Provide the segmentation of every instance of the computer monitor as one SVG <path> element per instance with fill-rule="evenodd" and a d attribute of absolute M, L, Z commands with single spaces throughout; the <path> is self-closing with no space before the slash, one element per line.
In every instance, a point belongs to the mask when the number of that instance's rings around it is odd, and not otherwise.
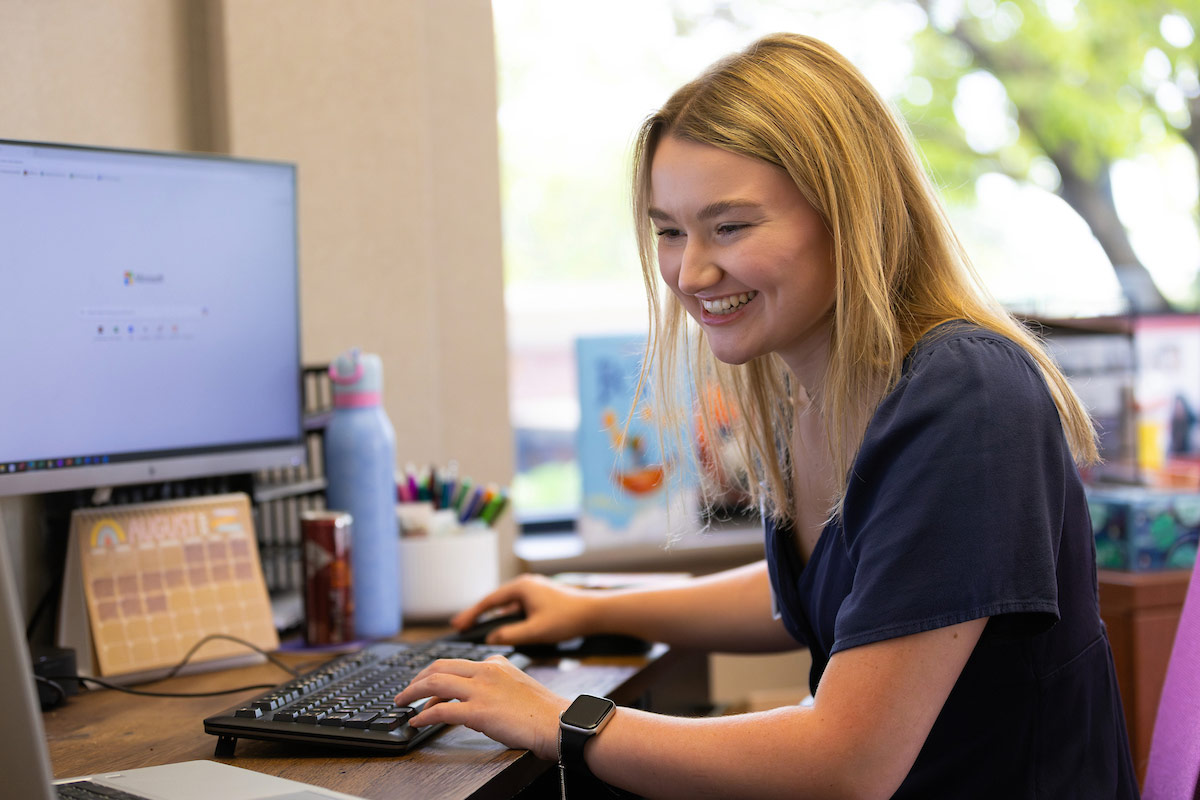
<path fill-rule="evenodd" d="M 166 481 L 302 464 L 305 457 L 299 324 L 295 167 L 291 164 L 214 156 L 163 153 L 0 140 L 0 369 L 0 496 Z"/>

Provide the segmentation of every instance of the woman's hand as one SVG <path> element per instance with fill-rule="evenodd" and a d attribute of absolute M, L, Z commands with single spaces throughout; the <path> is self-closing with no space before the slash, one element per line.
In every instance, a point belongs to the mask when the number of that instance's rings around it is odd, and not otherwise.
<path fill-rule="evenodd" d="M 484 661 L 441 659 L 427 666 L 394 698 L 398 706 L 404 706 L 426 697 L 432 698 L 421 712 L 409 719 L 409 724 L 418 727 L 436 723 L 462 724 L 512 748 L 528 749 L 542 759 L 557 760 L 558 718 L 570 703 L 533 679 L 502 656 L 493 656 Z"/>
<path fill-rule="evenodd" d="M 592 629 L 595 624 L 595 605 L 602 593 L 565 586 L 542 576 L 524 575 L 502 586 L 453 618 L 450 623 L 459 631 L 470 627 L 481 613 L 490 610 L 510 611 L 520 609 L 526 614 L 524 620 L 500 627 L 490 633 L 487 642 L 495 644 L 554 643 L 597 632 Z"/>

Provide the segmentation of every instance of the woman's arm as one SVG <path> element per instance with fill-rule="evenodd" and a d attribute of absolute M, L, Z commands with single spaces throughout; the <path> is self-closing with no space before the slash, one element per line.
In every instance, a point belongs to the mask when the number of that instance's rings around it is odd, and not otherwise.
<path fill-rule="evenodd" d="M 495 591 L 455 617 L 452 623 L 460 629 L 468 626 L 487 609 L 520 605 L 528 618 L 495 630 L 488 641 L 510 644 L 559 641 L 581 635 L 600 633 L 627 634 L 680 647 L 732 651 L 778 651 L 799 647 L 772 614 L 770 588 L 765 562 L 759 562 L 712 575 L 655 588 L 605 591 L 571 589 L 536 576 L 524 576 Z"/>
<path fill-rule="evenodd" d="M 779 619 L 774 618 L 766 561 L 762 561 L 659 589 L 614 592 L 596 606 L 596 623 L 601 630 L 611 629 L 679 647 L 730 652 L 762 652 L 795 649 L 800 646 L 786 631 Z"/>
<path fill-rule="evenodd" d="M 987 622 L 983 619 L 841 651 L 830 660 L 811 708 L 792 706 L 759 713 L 704 719 L 677 718 L 620 708 L 602 733 L 587 744 L 585 756 L 593 772 L 607 782 L 647 797 L 856 798 L 890 798 L 908 773 Z M 439 661 L 425 670 L 396 698 L 400 705 L 426 695 L 462 701 L 432 704 L 411 720 L 416 726 L 437 722 L 465 724 L 513 747 L 527 748 L 543 759 L 557 759 L 558 715 L 570 704 L 500 658 L 483 662 Z"/>
<path fill-rule="evenodd" d="M 681 719 L 622 709 L 587 749 L 587 759 L 594 773 L 604 780 L 650 797 L 690 797 L 889 798 L 907 775 L 986 623 L 985 619 L 842 651 L 831 658 L 810 708 L 787 707 L 756 714 L 696 720 Z"/>

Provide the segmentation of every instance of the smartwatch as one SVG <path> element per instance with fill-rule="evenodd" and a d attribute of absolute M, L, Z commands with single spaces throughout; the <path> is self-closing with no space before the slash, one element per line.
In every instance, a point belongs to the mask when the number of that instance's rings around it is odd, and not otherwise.
<path fill-rule="evenodd" d="M 560 770 L 592 776 L 584 758 L 584 748 L 589 739 L 598 734 L 611 719 L 616 706 L 612 700 L 581 693 L 560 716 L 559 749 L 559 760 Z"/>

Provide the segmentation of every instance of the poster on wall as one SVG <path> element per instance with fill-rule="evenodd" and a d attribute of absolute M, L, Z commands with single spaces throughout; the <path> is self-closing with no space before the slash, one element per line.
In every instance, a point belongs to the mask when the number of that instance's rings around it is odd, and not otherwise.
<path fill-rule="evenodd" d="M 580 337 L 576 342 L 580 406 L 578 453 L 582 484 L 582 505 L 577 529 L 587 546 L 608 547 L 640 541 L 664 542 L 671 536 L 696 530 L 695 481 L 689 474 L 688 462 L 661 440 L 649 399 L 649 387 L 644 388 L 635 410 L 634 404 L 645 346 L 644 335 Z"/>
<path fill-rule="evenodd" d="M 1137 421 L 1136 439 L 1139 464 L 1151 485 L 1169 488 L 1200 490 L 1200 316 L 1192 314 L 1148 316 L 1136 319 L 1134 331 L 1136 371 L 1134 393 Z"/>

